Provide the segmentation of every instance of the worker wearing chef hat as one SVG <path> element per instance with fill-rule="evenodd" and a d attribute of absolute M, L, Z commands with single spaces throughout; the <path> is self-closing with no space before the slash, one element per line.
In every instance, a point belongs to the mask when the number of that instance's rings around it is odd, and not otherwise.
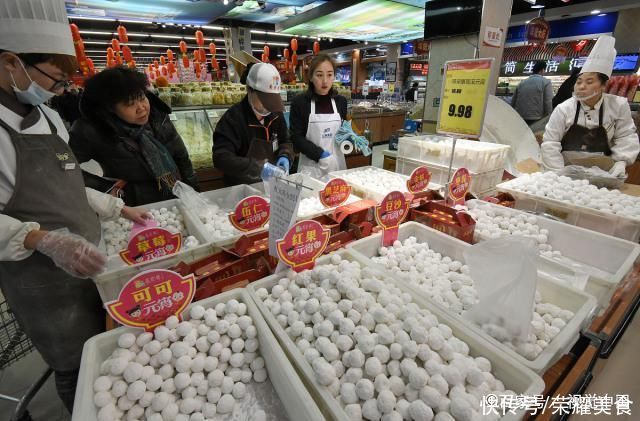
<path fill-rule="evenodd" d="M 85 188 L 81 171 L 67 142 L 69 136 L 59 115 L 43 103 L 64 91 L 70 77 L 77 67 L 72 39 L 63 0 L 2 0 L 0 8 L 0 288 L 16 318 L 46 362 L 55 372 L 58 393 L 68 409 L 72 410 L 83 342 L 102 331 L 105 321 L 100 298 L 93 282 L 86 279 L 104 270 L 106 259 L 96 246 L 100 239 L 100 218 L 115 218 L 122 216 L 144 223 L 142 211 L 124 207 L 122 200 Z"/>
<path fill-rule="evenodd" d="M 604 93 L 607 81 L 611 75 L 616 55 L 615 38 L 604 34 L 597 41 L 585 62 L 574 87 L 573 97 L 560 104 L 553 112 L 546 127 L 541 148 L 543 164 L 548 169 L 561 172 L 565 166 L 577 165 L 587 167 L 597 166 L 608 172 L 613 176 L 622 179 L 626 178 L 626 166 L 634 163 L 640 151 L 640 144 L 628 103 L 626 98 Z"/>

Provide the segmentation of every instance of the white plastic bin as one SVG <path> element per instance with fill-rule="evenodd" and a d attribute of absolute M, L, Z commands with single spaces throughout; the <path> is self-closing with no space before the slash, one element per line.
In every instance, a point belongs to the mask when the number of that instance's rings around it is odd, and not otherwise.
<path fill-rule="evenodd" d="M 327 179 L 339 177 L 345 179 L 352 187 L 352 192 L 356 195 L 364 199 L 370 199 L 379 202 L 390 192 L 394 190 L 404 192 L 408 192 L 406 182 L 410 176 L 396 173 L 372 166 L 366 166 L 357 168 L 333 172 L 329 173 Z M 386 191 L 381 191 L 373 190 L 371 186 L 365 185 L 353 179 L 352 174 L 367 170 L 371 170 L 383 177 L 389 177 L 393 179 L 393 188 Z M 441 190 L 443 186 L 431 181 L 427 189 L 434 190 Z"/>
<path fill-rule="evenodd" d="M 516 200 L 515 208 L 534 212 L 538 214 L 549 214 L 569 224 L 617 237 L 636 243 L 640 240 L 640 219 L 626 217 L 582 206 L 571 204 L 541 196 L 532 195 L 512 188 L 512 180 L 496 185 L 497 190 L 511 194 Z"/>
<path fill-rule="evenodd" d="M 207 308 L 213 307 L 219 303 L 234 299 L 246 304 L 248 315 L 252 318 L 258 332 L 259 352 L 264 359 L 269 378 L 265 383 L 250 383 L 247 388 L 247 396 L 237 404 L 233 414 L 233 419 L 242 419 L 260 409 L 266 411 L 267 419 L 312 420 L 324 420 L 322 414 L 276 340 L 261 314 L 245 289 L 235 289 L 201 301 L 197 303 Z M 98 335 L 88 340 L 84 345 L 72 419 L 74 421 L 97 421 L 97 410 L 93 401 L 93 383 L 98 376 L 101 363 L 108 358 L 116 347 L 119 336 L 126 332 L 141 332 L 135 329 L 123 327 Z M 184 313 L 188 315 L 188 310 Z"/>
<path fill-rule="evenodd" d="M 189 213 L 184 205 L 177 198 L 165 201 L 145 205 L 140 207 L 149 210 L 159 210 L 162 208 L 168 208 L 177 207 L 184 219 L 184 225 L 189 234 L 193 236 L 203 245 L 209 242 L 198 220 Z M 168 256 L 156 259 L 151 262 L 144 262 L 132 266 L 128 266 L 122 259 L 119 254 L 108 256 L 108 260 L 106 270 L 101 276 L 105 276 L 130 267 L 147 268 L 150 264 L 171 258 L 173 256 Z M 189 251 L 184 249 L 176 254 L 176 256 Z"/>
<path fill-rule="evenodd" d="M 301 202 L 306 199 L 316 202 L 321 205 L 319 201 L 319 192 L 323 190 L 326 186 L 327 182 L 320 181 L 308 176 L 304 176 L 302 180 L 303 185 L 311 188 L 311 190 L 303 188 L 301 194 Z M 329 207 L 315 212 L 303 213 L 299 206 L 298 216 L 297 214 L 298 219 L 311 219 L 321 215 L 329 213 L 336 209 L 338 207 Z M 362 199 L 353 192 L 347 199 L 344 204 L 353 203 Z"/>
<path fill-rule="evenodd" d="M 414 159 L 397 157 L 396 162 L 396 172 L 400 174 L 410 175 L 413 170 L 420 166 L 426 166 L 432 174 L 432 181 L 437 184 L 442 185 L 446 185 L 449 181 L 449 174 L 448 165 L 441 165 L 419 161 Z M 495 186 L 501 182 L 504 170 L 498 169 L 487 172 L 479 173 L 470 171 L 471 179 L 470 191 L 475 194 L 485 193 L 495 188 Z M 458 168 L 452 166 L 451 177 Z"/>
<path fill-rule="evenodd" d="M 596 298 L 600 306 L 606 308 L 617 286 L 631 270 L 640 253 L 640 245 L 625 240 L 539 216 L 536 225 L 549 231 L 548 242 L 554 249 L 562 253 L 563 258 L 557 259 L 540 256 L 543 260 L 550 263 L 545 267 L 552 271 L 555 263 L 565 266 L 575 271 L 589 274 L 589 279 L 584 290 Z M 491 203 L 472 200 L 467 202 L 468 207 L 480 205 L 495 209 L 515 215 L 525 213 L 522 211 L 508 208 Z M 487 240 L 479 236 L 478 241 Z"/>
<path fill-rule="evenodd" d="M 563 285 L 538 272 L 537 290 L 541 293 L 543 302 L 551 303 L 568 310 L 572 311 L 575 315 L 560 332 L 534 360 L 528 360 L 482 331 L 484 337 L 520 363 L 539 373 L 543 373 L 550 367 L 564 354 L 569 351 L 578 339 L 582 327 L 588 323 L 596 306 L 595 298 L 581 291 Z M 462 241 L 415 222 L 408 222 L 400 226 L 398 240 L 403 241 L 407 238 L 413 236 L 421 243 L 426 242 L 431 249 L 458 261 L 465 262 L 463 251 L 472 246 Z M 386 270 L 381 265 L 373 262 L 371 258 L 378 255 L 378 250 L 381 245 L 381 233 L 347 244 L 347 249 L 362 257 L 369 264 L 381 270 Z M 413 292 L 421 296 L 447 313 L 462 320 L 460 316 L 430 300 L 419 287 L 407 282 L 401 283 Z"/>
<path fill-rule="evenodd" d="M 482 173 L 500 169 L 504 169 L 510 146 L 464 139 L 457 139 L 452 166 L 456 168 L 465 167 L 471 172 Z M 398 158 L 408 158 L 439 166 L 448 166 L 451 158 L 453 142 L 451 137 L 428 135 L 414 137 L 400 137 L 398 145 Z"/>
<path fill-rule="evenodd" d="M 504 383 L 506 389 L 512 390 L 518 394 L 530 396 L 540 394 L 544 388 L 544 382 L 540 377 L 507 354 L 500 351 L 493 345 L 484 339 L 477 329 L 466 325 L 460 320 L 452 317 L 418 294 L 413 294 L 413 301 L 421 307 L 429 310 L 437 317 L 440 322 L 449 326 L 452 330 L 453 335 L 466 342 L 469 347 L 470 355 L 486 357 L 491 363 L 494 375 Z M 340 404 L 325 387 L 319 384 L 311 367 L 295 344 L 256 294 L 256 289 L 263 288 L 270 290 L 283 275 L 275 274 L 249 285 L 247 289 L 285 351 L 298 370 L 305 383 L 328 420 L 349 421 L 348 417 Z M 337 252 L 344 260 L 360 260 L 350 250 L 341 250 Z M 500 419 L 504 421 L 522 419 L 523 412 L 518 412 L 514 414 L 508 414 Z M 320 257 L 316 264 L 320 265 L 329 263 L 331 255 Z M 386 277 L 385 281 L 392 282 L 405 291 L 410 291 L 390 277 Z"/>

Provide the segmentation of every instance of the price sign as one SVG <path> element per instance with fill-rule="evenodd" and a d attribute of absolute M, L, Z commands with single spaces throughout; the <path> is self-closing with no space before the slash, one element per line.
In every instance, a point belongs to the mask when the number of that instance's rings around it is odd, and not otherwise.
<path fill-rule="evenodd" d="M 469 172 L 466 168 L 459 168 L 454 174 L 451 181 L 449 182 L 447 190 L 447 203 L 452 206 L 459 205 L 464 205 L 466 195 L 469 190 L 471 182 L 471 176 Z"/>
<path fill-rule="evenodd" d="M 479 138 L 481 134 L 488 95 L 489 82 L 493 58 L 485 59 L 450 61 L 445 64 L 443 85 L 438 118 L 437 132 L 443 134 L 459 135 L 471 138 Z"/>
<path fill-rule="evenodd" d="M 362 94 L 364 97 L 368 96 L 369 91 L 369 87 L 368 84 L 365 83 L 362 88 Z"/>
<path fill-rule="evenodd" d="M 344 180 L 340 178 L 336 178 L 329 181 L 323 190 L 319 191 L 319 198 L 322 204 L 326 207 L 334 207 L 343 204 L 348 198 L 350 196 L 352 187 Z"/>
<path fill-rule="evenodd" d="M 244 232 L 254 230 L 263 226 L 268 222 L 270 214 L 270 208 L 269 204 L 265 198 L 257 196 L 250 196 L 240 201 L 237 205 L 233 213 L 229 214 L 230 223 L 237 229 Z"/>
<path fill-rule="evenodd" d="M 150 331 L 162 324 L 170 316 L 174 315 L 179 317 L 191 302 L 195 294 L 196 282 L 193 274 L 183 277 L 178 273 L 167 270 L 150 270 L 138 274 L 127 282 L 121 290 L 117 300 L 105 303 L 105 307 L 112 318 L 122 324 L 127 326 L 141 328 Z"/>
<path fill-rule="evenodd" d="M 277 241 L 277 249 L 279 258 L 297 272 L 307 269 L 313 268 L 315 261 L 324 251 L 328 243 L 330 236 L 330 230 L 325 228 L 319 222 L 312 220 L 305 220 L 297 223 L 289 229 L 283 239 Z"/>
<path fill-rule="evenodd" d="M 427 188 L 431 178 L 431 174 L 426 166 L 420 166 L 413 170 L 409 178 L 406 183 L 408 191 L 414 194 L 423 191 Z"/>
<path fill-rule="evenodd" d="M 376 206 L 375 217 L 377 222 L 383 229 L 383 234 L 382 247 L 391 246 L 398 236 L 399 225 L 406 217 L 408 213 L 409 203 L 402 192 L 396 191 L 392 191 L 384 197 L 380 204 Z"/>
<path fill-rule="evenodd" d="M 120 252 L 121 259 L 128 265 L 132 265 L 148 261 L 177 253 L 181 249 L 182 243 L 182 235 L 179 233 L 175 234 L 165 229 L 157 227 L 141 229 L 131 237 L 128 243 L 127 249 Z"/>

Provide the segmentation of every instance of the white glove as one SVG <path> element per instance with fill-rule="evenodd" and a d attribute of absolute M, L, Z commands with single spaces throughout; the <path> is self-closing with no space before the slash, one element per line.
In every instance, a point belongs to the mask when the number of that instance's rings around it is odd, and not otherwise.
<path fill-rule="evenodd" d="M 321 157 L 318 161 L 318 167 L 324 171 L 327 171 L 329 168 L 331 156 L 331 153 L 324 151 L 321 156 Z"/>
<path fill-rule="evenodd" d="M 89 278 L 99 274 L 104 270 L 107 259 L 94 244 L 75 234 L 70 233 L 67 229 L 63 229 L 49 232 L 36 244 L 36 250 L 52 259 L 55 265 L 76 278 Z"/>
<path fill-rule="evenodd" d="M 617 161 L 612 167 L 609 171 L 609 172 L 613 177 L 620 178 L 626 178 L 626 163 L 623 161 Z"/>

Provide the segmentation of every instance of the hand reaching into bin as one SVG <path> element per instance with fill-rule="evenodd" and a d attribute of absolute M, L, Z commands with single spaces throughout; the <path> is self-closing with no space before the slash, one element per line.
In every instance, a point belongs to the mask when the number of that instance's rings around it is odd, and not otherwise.
<path fill-rule="evenodd" d="M 107 259 L 97 247 L 83 238 L 75 234 L 70 233 L 67 229 L 62 229 L 53 231 L 38 231 L 38 233 L 43 234 L 36 243 L 35 248 L 38 251 L 52 259 L 56 266 L 73 276 L 79 278 L 90 278 L 99 274 L 104 270 Z"/>

